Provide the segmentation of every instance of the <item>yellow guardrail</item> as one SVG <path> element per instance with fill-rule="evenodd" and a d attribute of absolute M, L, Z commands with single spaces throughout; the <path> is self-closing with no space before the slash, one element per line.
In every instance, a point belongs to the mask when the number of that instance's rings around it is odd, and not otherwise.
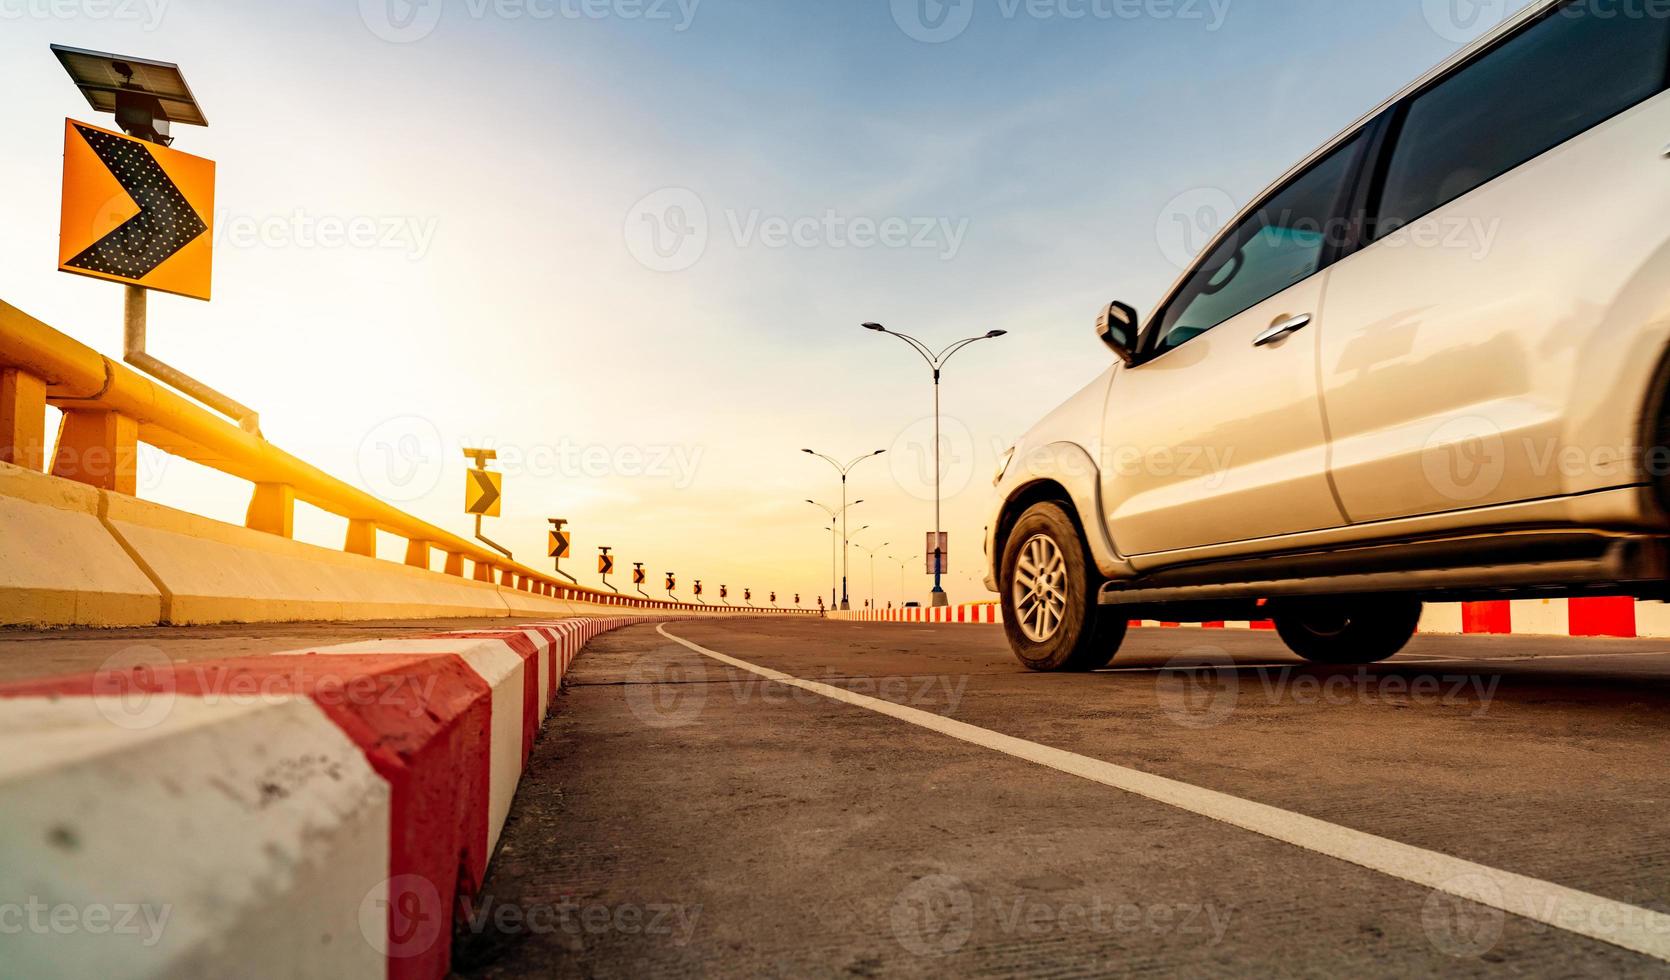
<path fill-rule="evenodd" d="M 447 554 L 445 574 L 464 576 L 463 560 L 474 562 L 474 578 L 553 597 L 583 601 L 602 599 L 639 608 L 712 609 L 716 607 L 632 597 L 581 587 L 507 559 L 478 543 L 419 519 L 279 449 L 202 406 L 57 331 L 0 300 L 0 460 L 40 471 L 49 469 L 44 430 L 45 406 L 51 405 L 64 411 L 64 420 L 50 460 L 50 473 L 128 495 L 136 494 L 137 443 L 143 443 L 255 484 L 246 526 L 291 537 L 294 500 L 304 502 L 350 521 L 344 551 L 375 557 L 375 532 L 380 529 L 408 541 L 406 564 L 428 568 L 431 548 Z"/>

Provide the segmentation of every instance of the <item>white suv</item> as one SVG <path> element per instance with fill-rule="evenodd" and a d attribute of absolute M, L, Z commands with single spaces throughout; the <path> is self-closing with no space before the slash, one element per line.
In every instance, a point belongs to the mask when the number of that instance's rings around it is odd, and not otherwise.
<path fill-rule="evenodd" d="M 1131 618 L 1189 622 L 1273 619 L 1292 650 L 1319 663 L 1377 662 L 1399 651 L 1415 631 L 1424 601 L 1599 594 L 1664 598 L 1670 505 L 1670 94 L 1670 7 L 1547 1 L 1534 4 L 1322 147 L 1229 223 L 1141 325 L 1129 305 L 1112 303 L 1096 328 L 1118 363 L 1039 424 L 1002 460 L 996 513 L 987 529 L 988 587 L 1001 593 L 1010 644 L 1025 665 L 1038 670 L 1091 670 L 1110 661 Z"/>

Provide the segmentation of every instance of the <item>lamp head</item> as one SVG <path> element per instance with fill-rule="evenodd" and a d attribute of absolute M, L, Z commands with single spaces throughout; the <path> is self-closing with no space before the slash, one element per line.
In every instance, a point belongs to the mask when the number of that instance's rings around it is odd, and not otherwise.
<path fill-rule="evenodd" d="M 881 324 L 872 322 L 868 322 L 861 325 L 866 329 L 877 332 L 887 332 L 886 328 Z"/>

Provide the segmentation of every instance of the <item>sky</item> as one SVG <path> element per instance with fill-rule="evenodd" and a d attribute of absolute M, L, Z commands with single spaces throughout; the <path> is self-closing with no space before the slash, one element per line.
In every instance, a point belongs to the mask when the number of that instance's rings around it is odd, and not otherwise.
<path fill-rule="evenodd" d="M 0 298 L 109 355 L 121 352 L 121 287 L 56 271 L 64 118 L 115 127 L 89 109 L 47 49 L 51 42 L 179 63 L 212 125 L 175 128 L 176 149 L 217 161 L 214 300 L 151 297 L 149 351 L 255 408 L 272 443 L 466 537 L 464 446 L 495 447 L 506 472 L 504 511 L 486 533 L 542 568 L 547 517 L 570 520 L 576 555 L 564 567 L 592 585 L 596 546 L 688 583 L 812 601 L 830 592 L 834 535 L 808 497 L 838 508 L 840 478 L 805 447 L 845 460 L 886 449 L 850 476 L 852 541 L 875 550 L 876 603 L 927 600 L 923 539 L 933 527 L 932 390 L 928 368 L 903 342 L 859 328 L 876 320 L 938 348 L 998 328 L 1009 335 L 960 352 L 944 371 L 944 528 L 950 532 L 951 601 L 985 601 L 980 548 L 997 457 L 1044 414 L 1111 366 L 1091 327 L 1099 305 L 1120 298 L 1146 311 L 1220 223 L 1311 150 L 1521 5 L 1520 0 L 262 0 L 0 0 L 0 124 L 6 136 L 0 162 Z M 141 461 L 140 496 L 241 524 L 248 484 L 149 450 Z M 345 522 L 301 506 L 296 537 L 340 548 Z M 870 558 L 852 548 L 849 585 L 855 606 L 872 596 Z M 399 560 L 404 545 L 384 537 L 380 554 Z"/>

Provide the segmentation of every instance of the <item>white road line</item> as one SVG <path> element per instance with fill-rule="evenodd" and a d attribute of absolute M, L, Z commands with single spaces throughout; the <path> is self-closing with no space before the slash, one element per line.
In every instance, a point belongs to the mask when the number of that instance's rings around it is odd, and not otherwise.
<path fill-rule="evenodd" d="M 1399 659 L 1383 662 L 1388 665 L 1395 665 L 1399 663 L 1420 663 L 1424 664 L 1443 663 L 1525 663 L 1548 660 L 1663 657 L 1666 651 L 1625 652 L 1568 654 L 1554 655 L 1536 655 L 1505 657 L 1412 659 Z"/>
<path fill-rule="evenodd" d="M 1299 814 L 985 729 L 928 712 L 797 677 L 730 657 L 675 636 L 658 624 L 660 635 L 711 659 L 761 677 L 881 714 L 975 745 L 1140 796 L 1422 886 L 1665 961 L 1670 961 L 1670 915 L 1387 839 Z"/>

